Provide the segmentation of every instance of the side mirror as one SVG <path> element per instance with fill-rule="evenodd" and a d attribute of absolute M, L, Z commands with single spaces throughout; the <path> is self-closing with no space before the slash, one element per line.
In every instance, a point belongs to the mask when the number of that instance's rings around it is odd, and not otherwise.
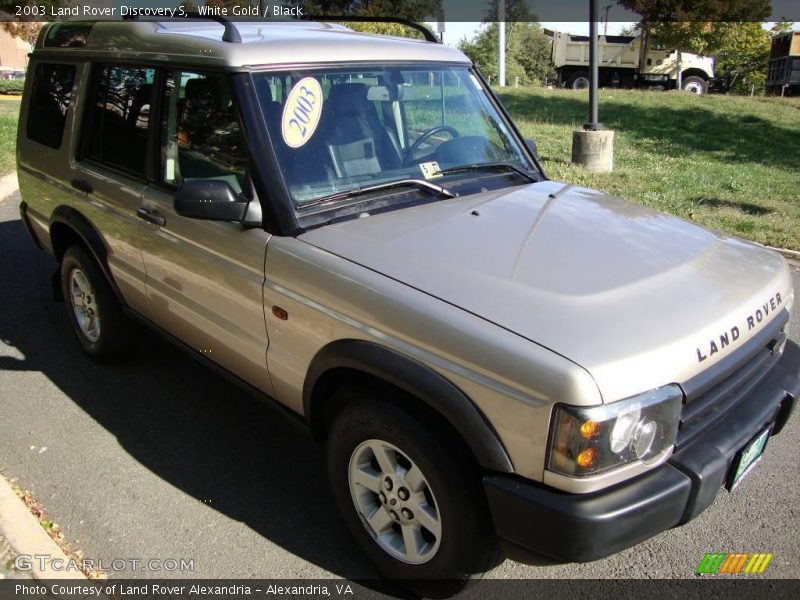
<path fill-rule="evenodd" d="M 177 191 L 174 203 L 175 210 L 179 215 L 190 218 L 210 220 L 242 222 L 246 214 L 249 201 L 240 197 L 226 181 L 209 179 L 185 180 L 180 186 Z"/>
<path fill-rule="evenodd" d="M 535 140 L 531 138 L 526 138 L 524 141 L 530 153 L 538 160 L 541 159 L 538 152 L 538 148 Z"/>

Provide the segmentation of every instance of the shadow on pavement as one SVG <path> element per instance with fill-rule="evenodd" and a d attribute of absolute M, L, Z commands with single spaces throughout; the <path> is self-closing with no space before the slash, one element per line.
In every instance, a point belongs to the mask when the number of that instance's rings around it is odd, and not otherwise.
<path fill-rule="evenodd" d="M 364 579 L 377 577 L 349 536 L 334 507 L 325 472 L 323 449 L 298 427 L 151 333 L 139 335 L 142 347 L 133 360 L 120 365 L 98 365 L 81 353 L 64 314 L 64 305 L 52 302 L 49 278 L 57 265 L 46 253 L 35 250 L 20 220 L 0 222 L 0 339 L 21 352 L 26 358 L 0 357 L 0 369 L 40 371 L 95 420 L 116 437 L 123 448 L 142 465 L 177 488 L 235 520 L 240 521 L 282 548 L 341 577 Z"/>

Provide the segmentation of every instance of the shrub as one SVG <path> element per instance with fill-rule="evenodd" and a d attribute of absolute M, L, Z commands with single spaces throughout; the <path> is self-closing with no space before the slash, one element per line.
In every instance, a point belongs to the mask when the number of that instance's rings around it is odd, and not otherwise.
<path fill-rule="evenodd" d="M 15 95 L 21 95 L 23 91 L 24 85 L 24 80 L 0 80 L 0 94 Z"/>

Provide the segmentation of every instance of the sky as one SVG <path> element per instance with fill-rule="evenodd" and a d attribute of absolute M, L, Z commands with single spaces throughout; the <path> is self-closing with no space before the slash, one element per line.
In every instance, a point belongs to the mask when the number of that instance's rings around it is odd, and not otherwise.
<path fill-rule="evenodd" d="M 471 39 L 476 33 L 481 24 L 480 22 L 447 22 L 445 26 L 444 41 L 445 45 L 456 46 L 461 39 L 465 37 Z M 589 31 L 589 22 L 541 22 L 540 25 L 544 28 L 571 33 L 577 35 L 588 35 Z M 608 23 L 608 35 L 616 35 L 625 27 L 634 24 L 623 22 L 612 22 Z M 436 32 L 436 23 L 427 24 Z M 604 25 L 600 25 L 601 31 Z"/>

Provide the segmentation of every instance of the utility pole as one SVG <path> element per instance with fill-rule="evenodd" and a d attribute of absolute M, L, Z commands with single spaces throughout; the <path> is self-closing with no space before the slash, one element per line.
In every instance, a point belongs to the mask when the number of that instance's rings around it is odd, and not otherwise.
<path fill-rule="evenodd" d="M 590 0 L 590 21 L 589 25 L 590 35 L 590 83 L 589 92 L 590 114 L 589 122 L 584 125 L 584 129 L 589 130 L 595 130 L 602 129 L 602 125 L 599 123 L 598 110 L 598 87 L 599 69 L 598 64 L 599 60 L 598 51 L 597 21 L 598 17 L 598 0 Z"/>
<path fill-rule="evenodd" d="M 605 12 L 604 29 L 604 36 L 607 36 L 607 32 L 609 16 L 610 9 L 611 9 L 613 5 L 609 4 L 604 7 Z"/>
<path fill-rule="evenodd" d="M 506 65 L 505 48 L 506 44 L 505 11 L 505 0 L 498 0 L 498 85 L 501 87 L 505 87 L 506 83 Z"/>
<path fill-rule="evenodd" d="M 589 121 L 585 123 L 582 130 L 573 132 L 572 157 L 572 162 L 591 171 L 606 172 L 613 170 L 613 147 L 614 131 L 605 129 L 599 121 L 598 97 L 599 75 L 598 22 L 599 13 L 598 6 L 598 0 L 589 0 L 590 58 L 589 113 Z"/>

